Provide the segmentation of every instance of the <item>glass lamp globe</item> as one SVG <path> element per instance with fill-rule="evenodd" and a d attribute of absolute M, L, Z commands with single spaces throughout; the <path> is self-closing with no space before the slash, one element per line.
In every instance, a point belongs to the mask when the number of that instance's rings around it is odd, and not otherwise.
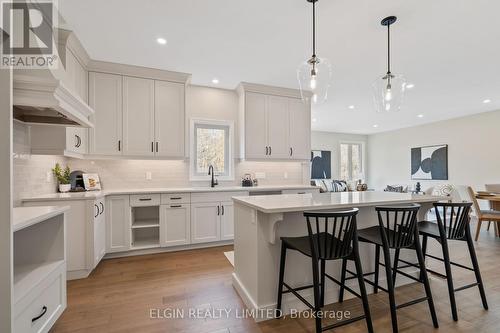
<path fill-rule="evenodd" d="M 385 76 L 375 81 L 372 86 L 373 98 L 376 111 L 382 113 L 396 111 L 400 111 L 402 104 L 404 95 L 406 88 L 406 80 L 404 76 L 396 74 L 386 74 Z"/>
<path fill-rule="evenodd" d="M 328 92 L 332 77 L 332 67 L 329 61 L 325 58 L 313 57 L 300 65 L 297 70 L 297 76 L 299 83 L 302 99 L 307 102 L 309 101 L 313 104 L 320 104 L 326 101 L 328 96 Z"/>

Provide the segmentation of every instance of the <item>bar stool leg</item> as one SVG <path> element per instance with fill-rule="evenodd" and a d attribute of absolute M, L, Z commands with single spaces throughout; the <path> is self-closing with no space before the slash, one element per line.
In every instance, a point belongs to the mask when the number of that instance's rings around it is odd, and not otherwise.
<path fill-rule="evenodd" d="M 484 288 L 476 255 L 473 242 L 472 239 L 469 228 L 467 226 L 466 234 L 466 238 L 469 251 L 476 278 L 482 301 L 482 302 L 484 309 L 488 310 L 488 306 Z"/>
<path fill-rule="evenodd" d="M 276 315 L 280 315 L 282 310 L 282 296 L 283 292 L 284 276 L 285 269 L 286 255 L 286 251 L 287 249 L 284 243 L 282 243 L 281 251 L 280 266 L 279 281 L 278 286 L 278 290 L 277 311 Z"/>
<path fill-rule="evenodd" d="M 380 257 L 380 246 L 378 245 L 376 245 L 375 259 L 374 278 L 374 282 L 373 291 L 375 294 L 378 293 L 378 285 L 379 277 Z"/>
<path fill-rule="evenodd" d="M 425 262 L 425 260 L 427 249 L 428 236 L 427 235 L 423 235 L 422 240 L 422 252 L 424 260 L 424 264 Z M 420 276 L 420 280 L 423 281 L 423 273 L 421 270 Z"/>
<path fill-rule="evenodd" d="M 373 333 L 373 328 L 371 316 L 366 289 L 364 281 L 364 277 L 363 273 L 360 259 L 359 255 L 359 251 L 357 238 L 355 238 L 353 242 L 354 243 L 353 250 L 355 264 L 359 287 L 363 305 L 365 317 L 367 328 L 369 333 Z"/>
<path fill-rule="evenodd" d="M 438 321 L 433 301 L 432 293 L 429 282 L 424 258 L 420 244 L 418 235 L 418 231 L 416 228 L 415 233 L 415 247 L 420 268 L 420 272 L 421 274 L 428 303 L 429 309 L 432 319 L 434 328 L 438 328 L 439 326 Z"/>
<path fill-rule="evenodd" d="M 338 302 L 343 302 L 344 294 L 344 287 L 346 280 L 347 261 L 347 259 L 345 258 L 343 259 L 342 260 L 341 281 L 341 285 L 339 289 L 339 295 Z"/>
<path fill-rule="evenodd" d="M 320 289 L 319 282 L 320 284 L 320 279 L 318 267 L 318 259 L 314 256 L 313 255 L 312 261 L 313 279 L 314 301 L 315 327 L 316 333 L 321 333 L 322 331 L 321 317 L 318 312 L 321 310 L 320 299 L 321 295 L 320 294 Z"/>
<path fill-rule="evenodd" d="M 320 293 L 321 291 L 320 302 L 320 306 L 323 307 L 324 307 L 325 301 L 325 280 L 326 274 L 325 276 L 326 270 L 325 272 L 326 266 L 326 260 L 322 259 L 321 262 L 321 286 Z"/>
<path fill-rule="evenodd" d="M 445 268 L 446 275 L 448 288 L 451 307 L 453 320 L 456 321 L 458 320 L 458 316 L 455 296 L 454 291 L 454 287 L 452 273 L 451 269 L 450 258 L 448 248 L 447 241 L 445 237 L 441 237 L 440 241 L 442 249 L 443 255 L 443 260 Z"/>
<path fill-rule="evenodd" d="M 387 288 L 389 295 L 390 307 L 393 333 L 398 333 L 397 315 L 396 310 L 395 293 L 394 286 L 392 280 L 392 274 L 391 263 L 390 252 L 388 247 L 384 246 L 383 249 L 384 259 L 384 263 L 386 274 L 387 284 Z"/>
<path fill-rule="evenodd" d="M 396 285 L 396 281 L 398 265 L 399 261 L 400 254 L 400 250 L 399 248 L 395 250 L 394 262 L 393 269 L 393 276 L 392 274 L 393 280 L 392 279 L 394 286 Z"/>

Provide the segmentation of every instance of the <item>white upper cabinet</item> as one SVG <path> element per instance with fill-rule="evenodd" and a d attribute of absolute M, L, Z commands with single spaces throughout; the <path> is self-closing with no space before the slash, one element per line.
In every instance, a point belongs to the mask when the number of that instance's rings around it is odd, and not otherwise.
<path fill-rule="evenodd" d="M 288 119 L 288 97 L 272 96 L 268 96 L 267 101 L 268 136 L 268 142 L 269 150 L 268 157 L 274 159 L 285 159 L 289 158 L 289 151 L 288 136 L 289 132 Z"/>
<path fill-rule="evenodd" d="M 185 88 L 184 84 L 162 81 L 155 81 L 154 94 L 154 120 L 155 151 L 155 155 L 160 157 L 179 158 L 183 158 L 184 154 L 185 118 Z"/>
<path fill-rule="evenodd" d="M 154 98 L 155 84 L 153 80 L 123 76 L 123 155 L 132 156 L 153 156 L 155 151 L 154 134 L 155 119 L 154 106 Z"/>
<path fill-rule="evenodd" d="M 244 141 L 246 158 L 251 159 L 259 159 L 266 158 L 268 154 L 267 121 L 267 108 L 266 110 L 267 99 L 265 95 L 257 93 L 247 93 L 245 97 L 245 110 L 247 111 L 241 119 L 243 120 L 245 136 Z"/>
<path fill-rule="evenodd" d="M 300 159 L 305 160 L 310 159 L 311 149 L 311 122 L 310 103 L 305 103 L 299 99 L 293 99 L 288 99 L 289 121 L 289 135 L 290 155 L 292 159 Z"/>
<path fill-rule="evenodd" d="M 240 136 L 241 158 L 245 159 L 270 160 L 306 160 L 310 159 L 311 126 L 310 119 L 311 113 L 310 104 L 302 102 L 299 92 L 295 90 L 242 83 L 239 88 L 240 100 Z"/>
<path fill-rule="evenodd" d="M 90 137 L 89 144 L 89 154 L 116 155 L 122 155 L 122 75 L 91 72 L 89 74 L 89 105 L 94 109 L 95 113 L 92 120 L 95 127 L 89 130 Z"/>
<path fill-rule="evenodd" d="M 87 72 L 82 64 L 78 60 L 76 56 L 68 49 L 66 52 L 66 76 L 67 78 L 66 83 L 69 89 L 76 93 L 81 99 L 87 102 L 88 77 Z"/>

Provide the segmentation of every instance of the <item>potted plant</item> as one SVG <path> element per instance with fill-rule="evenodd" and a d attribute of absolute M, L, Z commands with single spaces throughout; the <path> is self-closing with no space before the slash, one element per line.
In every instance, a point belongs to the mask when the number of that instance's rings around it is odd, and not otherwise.
<path fill-rule="evenodd" d="M 69 192 L 71 188 L 70 181 L 70 174 L 71 172 L 69 167 L 68 166 L 63 170 L 58 162 L 55 166 L 52 170 L 53 173 L 57 179 L 59 184 L 59 191 L 62 193 Z"/>

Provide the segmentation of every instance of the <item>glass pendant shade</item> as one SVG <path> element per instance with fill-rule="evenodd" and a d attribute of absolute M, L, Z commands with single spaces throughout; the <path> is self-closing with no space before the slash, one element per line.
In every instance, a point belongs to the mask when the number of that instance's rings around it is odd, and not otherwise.
<path fill-rule="evenodd" d="M 406 80 L 404 76 L 396 74 L 386 74 L 385 76 L 375 81 L 372 86 L 373 97 L 376 111 L 382 113 L 386 112 L 399 111 L 403 103 L 403 99 L 406 87 Z"/>
<path fill-rule="evenodd" d="M 311 102 L 313 104 L 321 104 L 327 100 L 330 84 L 332 77 L 332 67 L 329 61 L 325 58 L 314 57 L 304 62 L 297 68 L 297 78 L 299 83 L 302 99 L 307 102 Z"/>

